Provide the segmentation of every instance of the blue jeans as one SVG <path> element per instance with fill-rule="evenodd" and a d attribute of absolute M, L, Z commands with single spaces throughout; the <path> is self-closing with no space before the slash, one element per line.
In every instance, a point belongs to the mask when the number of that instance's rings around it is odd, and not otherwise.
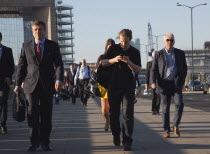
<path fill-rule="evenodd" d="M 169 94 L 165 94 L 167 95 L 160 94 L 162 107 L 162 116 L 163 128 L 165 132 L 169 132 L 171 131 L 170 124 L 170 112 L 171 96 L 173 95 Z M 182 116 L 184 105 L 183 100 L 183 96 L 181 92 L 180 93 L 176 93 L 176 91 L 174 95 L 175 109 L 175 113 L 174 117 L 173 126 L 177 126 L 177 128 L 180 123 Z"/>

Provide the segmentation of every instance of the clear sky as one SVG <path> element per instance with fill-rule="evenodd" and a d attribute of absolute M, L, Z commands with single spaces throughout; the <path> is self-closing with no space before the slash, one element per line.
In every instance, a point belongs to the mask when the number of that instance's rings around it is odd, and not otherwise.
<path fill-rule="evenodd" d="M 132 30 L 133 34 L 133 40 L 139 37 L 142 44 L 148 44 L 148 40 L 147 36 L 148 32 L 148 22 L 151 23 L 153 35 L 160 35 L 169 32 L 174 33 L 176 42 L 175 43 L 175 47 L 182 49 L 191 49 L 191 18 L 190 9 L 182 6 L 176 6 L 177 2 L 184 5 L 193 6 L 204 3 L 208 3 L 210 0 L 63 0 L 63 3 L 74 6 L 73 13 L 74 15 L 73 19 L 74 23 L 73 27 L 75 30 L 74 34 L 75 52 L 74 59 L 75 57 L 77 63 L 84 58 L 89 62 L 96 62 L 98 56 L 104 52 L 105 43 L 108 38 L 113 38 L 115 39 L 121 29 L 128 28 Z M 193 9 L 194 44 L 194 49 L 203 49 L 203 45 L 205 41 L 210 41 L 210 3 L 203 6 L 199 6 Z M 142 67 L 145 67 L 146 59 L 145 51 L 141 53 Z M 158 48 L 160 49 L 164 47 L 163 41 L 163 37 L 159 37 L 158 42 Z M 140 50 L 144 51 L 146 50 L 143 45 Z M 117 39 L 115 43 L 120 43 Z M 153 42 L 156 42 L 154 37 Z"/>

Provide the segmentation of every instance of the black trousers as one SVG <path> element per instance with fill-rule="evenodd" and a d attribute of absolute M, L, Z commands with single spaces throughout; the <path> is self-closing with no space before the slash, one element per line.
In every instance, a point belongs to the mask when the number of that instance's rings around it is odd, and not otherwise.
<path fill-rule="evenodd" d="M 122 107 L 122 112 L 123 116 L 122 123 L 122 136 L 123 140 L 122 143 L 130 144 L 131 145 L 133 141 L 132 136 L 133 131 L 134 127 L 134 108 L 135 92 L 135 88 L 131 89 L 129 89 L 123 90 L 119 89 L 115 90 L 108 90 L 108 97 L 110 109 L 109 108 L 110 118 L 110 123 L 112 134 L 115 135 L 119 136 L 121 132 L 120 121 L 120 117 L 121 105 Z"/>
<path fill-rule="evenodd" d="M 83 105 L 87 105 L 87 100 L 89 99 L 90 95 L 85 93 L 84 94 L 84 90 L 88 85 L 89 81 L 89 77 L 88 79 L 80 79 L 79 82 L 79 91 L 80 95 L 79 93 L 80 97 L 81 102 L 82 100 Z"/>
<path fill-rule="evenodd" d="M 42 87 L 41 81 L 39 81 L 33 93 L 27 94 L 25 94 L 26 98 L 28 102 L 28 112 L 27 116 L 29 129 L 30 133 L 30 140 L 32 145 L 37 145 L 41 144 L 45 145 L 49 145 L 50 141 L 49 139 L 52 128 L 52 118 L 53 98 L 53 94 L 50 93 L 43 90 L 43 85 Z"/>
<path fill-rule="evenodd" d="M 154 111 L 159 112 L 160 106 L 160 95 L 156 93 L 156 90 L 154 89 L 152 89 L 152 111 Z"/>
<path fill-rule="evenodd" d="M 76 96 L 74 92 L 73 91 L 74 85 L 70 85 L 69 87 L 69 91 L 70 99 L 71 99 L 73 104 L 77 103 L 76 102 Z"/>
<path fill-rule="evenodd" d="M 8 102 L 9 89 L 10 88 L 4 90 L 0 90 L 3 91 L 3 96 L 1 96 L 0 101 L 0 116 L 1 124 L 0 126 L 2 127 L 6 126 L 7 119 L 8 113 L 8 104 L 7 100 Z"/>

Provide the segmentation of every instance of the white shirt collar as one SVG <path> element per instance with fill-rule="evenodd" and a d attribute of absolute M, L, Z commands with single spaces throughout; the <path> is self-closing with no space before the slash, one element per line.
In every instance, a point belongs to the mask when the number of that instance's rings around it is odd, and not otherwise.
<path fill-rule="evenodd" d="M 169 52 L 170 51 L 171 51 L 171 54 L 174 50 L 174 48 L 171 49 L 171 50 L 167 50 L 165 47 L 165 50 L 168 54 Z"/>

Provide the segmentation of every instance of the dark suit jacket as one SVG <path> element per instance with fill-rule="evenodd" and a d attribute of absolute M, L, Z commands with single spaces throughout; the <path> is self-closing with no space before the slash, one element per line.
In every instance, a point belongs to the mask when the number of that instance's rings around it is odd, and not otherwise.
<path fill-rule="evenodd" d="M 160 50 L 156 55 L 155 53 L 155 57 L 152 64 L 151 72 L 150 76 L 151 80 L 152 83 L 156 83 L 156 92 L 159 93 L 163 93 L 165 89 L 167 89 L 168 88 L 166 83 L 164 79 L 164 74 L 166 73 L 167 69 L 167 64 L 165 52 L 165 49 Z M 182 88 L 184 84 L 187 73 L 187 68 L 185 55 L 184 51 L 180 50 L 181 49 L 174 48 L 175 60 L 176 65 L 177 69 L 177 73 L 176 73 L 174 81 L 175 89 L 176 92 L 182 92 Z"/>
<path fill-rule="evenodd" d="M 36 86 L 39 79 L 41 80 L 44 90 L 48 93 L 54 93 L 55 89 L 54 84 L 55 84 L 55 80 L 63 81 L 64 69 L 60 51 L 59 46 L 56 42 L 46 39 L 45 42 L 44 46 L 44 50 L 40 64 L 37 59 L 34 47 L 35 47 L 35 42 L 36 41 L 32 40 L 23 44 L 19 61 L 18 65 L 16 81 L 16 86 L 20 86 L 24 80 L 24 93 L 32 93 L 34 90 Z"/>
<path fill-rule="evenodd" d="M 12 76 L 14 72 L 14 57 L 13 59 L 12 49 L 5 46 L 3 46 L 2 50 L 2 54 L 0 60 L 0 89 L 10 88 L 4 83 L 4 81 L 6 77 L 11 79 L 12 81 Z"/>
<path fill-rule="evenodd" d="M 152 65 L 152 61 L 148 61 L 150 62 L 147 62 L 147 65 L 146 68 L 147 66 L 146 70 L 147 68 L 146 72 L 147 70 L 146 75 L 146 84 L 150 85 L 150 72 Z"/>
<path fill-rule="evenodd" d="M 70 71 L 69 69 L 69 80 L 70 86 L 72 86 L 73 88 L 74 84 L 74 78 L 76 74 L 76 70 L 75 69 L 73 70 L 74 74 L 73 77 Z"/>

